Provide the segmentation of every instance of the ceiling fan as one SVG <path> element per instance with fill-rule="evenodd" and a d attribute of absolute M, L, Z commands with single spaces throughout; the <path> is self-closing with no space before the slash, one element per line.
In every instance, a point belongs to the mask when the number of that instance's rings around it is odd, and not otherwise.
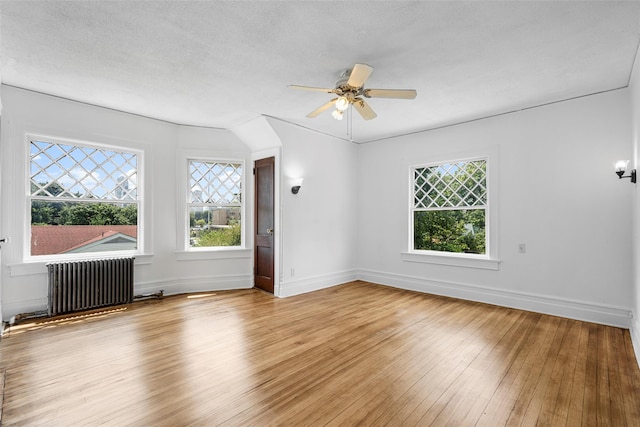
<path fill-rule="evenodd" d="M 362 97 L 367 98 L 381 98 L 414 99 L 417 94 L 416 90 L 410 89 L 365 89 L 364 84 L 373 71 L 373 67 L 366 64 L 362 64 L 356 63 L 354 67 L 343 72 L 333 89 L 313 87 L 297 85 L 289 85 L 289 87 L 296 89 L 336 94 L 338 96 L 306 115 L 310 118 L 315 118 L 320 114 L 333 106 L 337 107 L 332 114 L 337 120 L 341 120 L 344 112 L 351 105 L 356 109 L 365 120 L 370 120 L 378 116 L 366 102 Z"/>

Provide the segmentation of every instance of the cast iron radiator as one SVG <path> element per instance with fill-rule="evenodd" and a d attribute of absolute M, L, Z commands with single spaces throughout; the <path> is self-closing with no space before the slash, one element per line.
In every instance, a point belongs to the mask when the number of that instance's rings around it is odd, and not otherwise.
<path fill-rule="evenodd" d="M 51 316 L 113 305 L 124 304 L 133 302 L 133 283 L 134 261 L 133 257 L 118 258 L 48 263 L 48 315 Z"/>

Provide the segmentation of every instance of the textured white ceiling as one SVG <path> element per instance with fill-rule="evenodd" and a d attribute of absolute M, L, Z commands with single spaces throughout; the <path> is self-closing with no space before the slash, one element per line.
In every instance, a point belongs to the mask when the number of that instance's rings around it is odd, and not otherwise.
<path fill-rule="evenodd" d="M 640 2 L 525 2 L 411 2 L 249 1 L 227 2 L 154 1 L 126 2 L 88 1 L 0 1 L 0 60 L 2 83 L 181 124 L 231 128 L 261 115 L 271 116 L 346 139 L 347 123 L 334 120 L 329 111 L 312 120 L 304 116 L 331 98 L 329 94 L 292 90 L 287 84 L 333 87 L 340 73 L 358 61 L 375 67 L 366 88 L 417 89 L 416 100 L 372 99 L 368 101 L 379 117 L 369 122 L 354 114 L 353 139 L 362 142 L 447 125 L 627 86 L 640 37 Z"/>

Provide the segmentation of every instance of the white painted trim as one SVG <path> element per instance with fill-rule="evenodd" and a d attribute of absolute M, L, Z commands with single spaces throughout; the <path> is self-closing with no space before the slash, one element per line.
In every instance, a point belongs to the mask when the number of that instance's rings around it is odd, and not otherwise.
<path fill-rule="evenodd" d="M 254 252 L 250 249 L 246 249 L 239 247 L 235 249 L 226 248 L 224 249 L 219 248 L 200 251 L 195 250 L 193 251 L 185 251 L 175 252 L 176 256 L 176 261 L 190 261 L 216 259 L 231 259 L 252 258 Z"/>
<path fill-rule="evenodd" d="M 161 289 L 165 295 L 171 295 L 194 292 L 199 292 L 221 290 L 244 289 L 253 288 L 253 278 L 251 274 L 239 274 L 237 275 L 230 275 L 210 277 L 178 278 L 172 278 L 163 280 L 135 283 L 134 290 L 134 294 L 143 294 L 159 292 Z"/>
<path fill-rule="evenodd" d="M 177 151 L 176 162 L 176 198 L 177 202 L 176 207 L 176 253 L 203 250 L 198 248 L 190 248 L 189 243 L 189 225 L 187 220 L 191 203 L 189 195 L 189 188 L 191 176 L 189 170 L 189 161 L 194 161 L 218 163 L 240 163 L 242 167 L 241 188 L 241 244 L 238 249 L 247 249 L 247 222 L 252 219 L 247 219 L 247 200 L 246 193 L 248 177 L 253 176 L 248 172 L 252 170 L 252 166 L 247 167 L 247 152 L 235 152 L 227 153 L 214 151 L 192 150 L 185 149 Z M 216 250 L 215 246 L 205 250 Z"/>
<path fill-rule="evenodd" d="M 439 254 L 430 251 L 429 253 L 407 252 L 401 252 L 401 258 L 403 261 L 435 264 L 472 268 L 495 270 L 499 270 L 500 260 L 486 258 L 461 254 L 460 255 L 448 253 Z"/>
<path fill-rule="evenodd" d="M 136 177 L 136 189 L 137 195 L 135 199 L 125 202 L 136 205 L 138 214 L 137 229 L 137 249 L 107 252 L 69 253 L 59 254 L 31 255 L 31 237 L 30 210 L 33 197 L 28 190 L 20 197 L 24 200 L 25 217 L 23 232 L 23 250 L 22 260 L 26 262 L 36 262 L 45 260 L 56 261 L 76 260 L 85 256 L 107 257 L 112 256 L 134 256 L 144 253 L 145 248 L 152 248 L 152 242 L 146 236 L 145 224 L 151 224 L 151 218 L 146 217 L 150 209 L 146 208 L 146 204 L 150 204 L 149 198 L 145 196 L 145 183 L 148 179 L 145 171 L 147 162 L 151 161 L 152 156 L 147 152 L 144 145 L 127 141 L 113 143 L 97 142 L 100 140 L 109 138 L 101 138 L 94 141 L 83 139 L 70 138 L 63 136 L 52 136 L 48 133 L 25 131 L 23 138 L 23 158 L 24 168 L 23 173 L 24 190 L 30 188 L 30 173 L 31 163 L 30 146 L 33 141 L 43 141 L 55 144 L 76 146 L 85 148 L 111 150 L 115 152 L 133 154 L 137 156 Z M 111 203 L 113 200 L 98 200 L 99 203 Z M 74 201 L 70 199 L 66 201 Z"/>
<path fill-rule="evenodd" d="M 134 284 L 134 295 L 153 293 L 163 290 L 165 295 L 173 295 L 186 293 L 241 289 L 248 289 L 253 287 L 253 276 L 249 274 L 240 274 L 236 275 L 229 275 L 209 277 L 181 278 L 171 278 L 159 281 L 153 281 L 137 283 Z M 18 314 L 46 310 L 48 305 L 48 297 L 37 298 L 8 301 L 3 303 L 3 315 L 10 317 Z"/>
<path fill-rule="evenodd" d="M 408 168 L 407 203 L 408 223 L 406 246 L 407 250 L 402 253 L 404 261 L 426 262 L 436 264 L 499 270 L 500 251 L 498 246 L 499 226 L 499 191 L 500 149 L 499 145 L 484 146 L 453 153 L 430 154 L 426 160 L 417 164 L 411 164 Z M 435 257 L 444 256 L 459 257 L 463 254 L 457 254 L 446 252 L 441 254 L 431 251 L 433 257 L 420 260 L 416 257 L 409 256 L 417 253 L 413 250 L 414 216 L 414 172 L 416 168 L 453 162 L 479 160 L 484 158 L 487 162 L 486 176 L 487 192 L 487 200 L 485 212 L 486 240 L 486 248 L 487 254 L 483 262 L 453 260 L 449 261 Z M 428 257 L 432 255 L 424 254 Z"/>
<path fill-rule="evenodd" d="M 625 308 L 548 296 L 480 286 L 439 280 L 435 280 L 412 276 L 388 273 L 370 270 L 358 270 L 357 279 L 404 289 L 445 296 L 536 312 L 589 322 L 625 328 L 630 328 L 632 317 L 631 311 Z"/>
<path fill-rule="evenodd" d="M 134 265 L 151 265 L 153 262 L 153 254 L 139 254 L 134 256 L 135 260 Z"/>
<path fill-rule="evenodd" d="M 287 297 L 315 291 L 335 286 L 356 280 L 357 280 L 357 274 L 356 270 L 346 270 L 348 271 L 337 272 L 299 279 L 280 283 L 280 292 L 279 297 Z"/>
<path fill-rule="evenodd" d="M 630 330 L 630 334 L 632 345 L 634 350 L 637 363 L 640 369 L 640 325 L 638 321 L 638 317 L 633 317 L 631 323 Z"/>
<path fill-rule="evenodd" d="M 33 275 L 47 274 L 46 264 L 50 262 L 77 261 L 96 259 L 100 259 L 111 258 L 107 256 L 87 256 L 87 258 L 67 260 L 51 260 L 35 262 L 28 262 L 9 265 L 9 273 L 10 277 Z M 142 265 L 148 265 L 152 264 L 153 254 L 139 255 L 134 256 L 135 260 L 134 262 L 135 266 Z M 118 258 L 118 256 L 114 256 L 114 258 Z M 90 253 L 85 255 L 91 255 Z M 128 257 L 127 255 L 122 257 Z"/>
<path fill-rule="evenodd" d="M 9 319 L 11 317 L 19 314 L 28 313 L 39 311 L 47 310 L 48 304 L 48 298 L 46 297 L 44 298 L 39 298 L 25 299 L 3 302 L 3 320 Z"/>
<path fill-rule="evenodd" d="M 47 274 L 46 262 L 31 262 L 27 263 L 13 264 L 8 266 L 9 270 L 9 276 L 12 277 L 31 275 Z"/>

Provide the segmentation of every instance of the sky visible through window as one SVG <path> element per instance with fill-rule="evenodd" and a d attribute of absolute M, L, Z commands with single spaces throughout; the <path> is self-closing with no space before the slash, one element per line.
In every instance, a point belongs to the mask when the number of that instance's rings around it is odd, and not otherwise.
<path fill-rule="evenodd" d="M 432 166 L 417 168 L 414 171 L 414 208 L 437 208 L 474 206 L 485 205 L 487 197 L 486 184 L 486 160 L 481 160 L 446 163 Z"/>
<path fill-rule="evenodd" d="M 99 148 L 53 143 L 41 141 L 32 141 L 30 145 L 30 172 L 31 192 L 32 196 L 84 198 L 107 200 L 137 200 L 137 154 Z"/>
<path fill-rule="evenodd" d="M 240 205 L 242 174 L 242 165 L 237 163 L 210 162 L 191 160 L 189 163 L 191 203 L 200 203 L 222 205 Z"/>

